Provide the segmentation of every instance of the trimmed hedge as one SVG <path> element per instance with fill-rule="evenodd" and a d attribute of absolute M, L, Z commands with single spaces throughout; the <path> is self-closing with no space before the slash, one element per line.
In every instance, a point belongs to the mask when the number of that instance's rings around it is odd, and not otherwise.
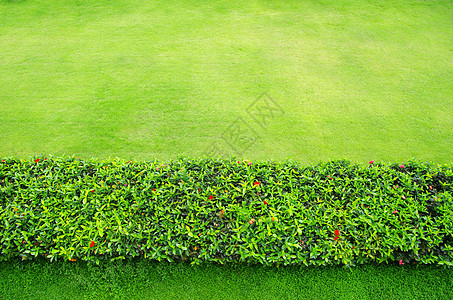
<path fill-rule="evenodd" d="M 335 161 L 306 167 L 291 161 L 285 163 L 203 159 L 193 160 L 182 158 L 169 163 L 82 160 L 75 158 L 51 158 L 39 157 L 31 160 L 21 160 L 12 158 L 0 159 L 0 261 L 20 256 L 24 259 L 40 256 L 53 260 L 61 259 L 93 261 L 122 259 L 141 256 L 157 260 L 201 262 L 212 261 L 221 263 L 244 262 L 271 264 L 327 265 L 336 264 L 353 265 L 367 263 L 394 263 L 453 264 L 453 165 L 434 165 L 413 161 L 403 165 L 374 163 L 363 166 L 344 161 Z"/>

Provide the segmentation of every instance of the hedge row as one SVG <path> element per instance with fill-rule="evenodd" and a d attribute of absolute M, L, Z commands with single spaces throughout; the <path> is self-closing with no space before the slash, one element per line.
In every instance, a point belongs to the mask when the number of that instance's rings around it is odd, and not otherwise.
<path fill-rule="evenodd" d="M 51 260 L 64 259 L 93 261 L 122 259 L 141 256 L 157 260 L 201 262 L 212 261 L 221 263 L 242 262 L 272 264 L 327 265 L 336 264 L 353 265 L 367 263 L 393 263 L 453 264 L 453 165 L 434 165 L 413 161 L 403 165 L 375 163 L 359 165 L 344 161 L 335 161 L 306 167 L 291 161 L 285 163 L 203 159 L 193 160 L 183 158 L 167 163 L 82 160 L 75 158 L 54 158 L 38 157 L 31 160 L 23 160 L 12 158 L 0 159 L 0 261 L 20 256 L 24 259 L 42 256 Z"/>

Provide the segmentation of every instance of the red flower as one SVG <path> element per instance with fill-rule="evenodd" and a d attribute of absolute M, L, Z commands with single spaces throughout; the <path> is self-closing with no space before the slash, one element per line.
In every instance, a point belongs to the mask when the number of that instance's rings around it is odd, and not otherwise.
<path fill-rule="evenodd" d="M 255 181 L 254 185 L 256 186 L 261 184 L 257 181 Z"/>
<path fill-rule="evenodd" d="M 402 259 L 400 260 L 399 261 L 399 265 L 404 265 L 404 263 Z"/>
<path fill-rule="evenodd" d="M 268 205 L 268 203 L 265 199 L 264 201 L 264 204 L 267 205 Z"/>
<path fill-rule="evenodd" d="M 335 236 L 334 239 L 336 241 L 340 238 L 337 236 Z"/>
<path fill-rule="evenodd" d="M 93 192 L 92 193 L 96 190 L 92 190 L 89 192 Z"/>
<path fill-rule="evenodd" d="M 402 168 L 405 168 L 405 166 L 403 164 L 398 167 Z"/>
<path fill-rule="evenodd" d="M 38 163 L 39 161 L 39 159 L 37 159 L 36 158 L 35 163 Z"/>
<path fill-rule="evenodd" d="M 429 186 L 429 189 L 432 190 L 434 188 L 431 186 Z"/>
<path fill-rule="evenodd" d="M 394 214 L 398 213 L 398 210 L 394 210 L 393 213 Z"/>
<path fill-rule="evenodd" d="M 154 189 L 152 189 L 152 191 L 157 191 Z"/>
<path fill-rule="evenodd" d="M 128 161 L 126 162 L 127 164 L 131 162 L 132 161 Z"/>
<path fill-rule="evenodd" d="M 209 197 L 209 200 L 213 200 L 213 196 L 211 194 Z"/>
<path fill-rule="evenodd" d="M 253 224 L 255 221 L 255 220 L 253 217 L 249 222 L 249 224 Z"/>
<path fill-rule="evenodd" d="M 25 244 L 25 241 L 21 242 L 24 244 Z"/>
<path fill-rule="evenodd" d="M 335 230 L 335 232 L 334 232 L 337 237 L 339 234 L 339 230 Z"/>
<path fill-rule="evenodd" d="M 5 162 L 6 160 L 7 159 L 3 159 L 2 162 Z"/>
<path fill-rule="evenodd" d="M 372 159 L 369 163 L 369 164 L 373 164 L 374 162 Z"/>
<path fill-rule="evenodd" d="M 93 247 L 94 247 L 95 243 L 94 241 L 91 241 L 90 248 Z"/>
<path fill-rule="evenodd" d="M 238 164 L 241 162 L 237 161 Z"/>
<path fill-rule="evenodd" d="M 48 158 L 45 158 L 45 160 L 48 160 Z"/>

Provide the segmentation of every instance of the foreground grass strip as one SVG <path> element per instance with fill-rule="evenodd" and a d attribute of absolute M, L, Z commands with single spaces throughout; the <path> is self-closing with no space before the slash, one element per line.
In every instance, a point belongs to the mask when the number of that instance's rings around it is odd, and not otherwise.
<path fill-rule="evenodd" d="M 412 266 L 366 265 L 354 268 L 327 267 L 315 268 L 282 267 L 278 268 L 261 266 L 204 264 L 197 266 L 179 263 L 157 262 L 142 259 L 125 261 L 107 262 L 98 265 L 81 262 L 64 262 L 50 263 L 42 258 L 32 262 L 16 260 L 0 263 L 0 299 L 80 299 L 84 298 L 109 299 L 290 299 L 453 299 L 453 269 L 433 266 Z"/>

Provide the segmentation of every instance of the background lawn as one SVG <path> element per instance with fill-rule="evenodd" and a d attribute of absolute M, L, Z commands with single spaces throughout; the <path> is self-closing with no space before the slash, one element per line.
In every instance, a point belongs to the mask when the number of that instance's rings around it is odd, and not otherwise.
<path fill-rule="evenodd" d="M 442 163 L 450 161 L 453 156 L 453 4 L 451 0 L 427 1 L 359 1 L 298 1 L 154 1 L 124 0 L 112 1 L 0 0 L 0 153 L 4 156 L 27 156 L 36 154 L 73 155 L 98 158 L 115 157 L 140 160 L 157 158 L 165 161 L 180 154 L 193 157 L 220 153 L 261 160 L 290 158 L 305 163 L 345 158 L 354 161 L 403 161 L 413 158 Z M 246 112 L 256 111 L 252 104 L 265 91 L 283 109 L 266 118 L 266 126 L 262 127 Z"/>

